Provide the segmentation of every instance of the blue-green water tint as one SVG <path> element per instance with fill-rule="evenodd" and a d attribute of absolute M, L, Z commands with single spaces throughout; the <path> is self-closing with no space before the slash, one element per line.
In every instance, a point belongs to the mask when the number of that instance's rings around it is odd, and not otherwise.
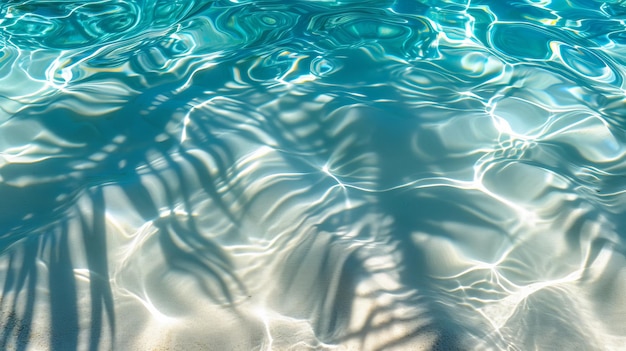
<path fill-rule="evenodd" d="M 34 1 L 2 1 L 0 16 L 0 348 L 15 350 L 47 349 L 320 350 L 621 350 L 626 343 L 626 228 L 623 213 L 626 208 L 625 98 L 626 6 L 622 1 L 481 1 L 443 0 L 351 1 Z"/>

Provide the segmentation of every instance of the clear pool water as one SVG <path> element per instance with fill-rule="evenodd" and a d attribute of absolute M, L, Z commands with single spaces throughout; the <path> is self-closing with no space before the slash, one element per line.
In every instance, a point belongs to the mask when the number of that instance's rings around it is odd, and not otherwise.
<path fill-rule="evenodd" d="M 626 5 L 625 1 L 565 0 L 488 1 L 450 0 L 303 1 L 189 0 L 4 0 L 0 8 L 0 349 L 21 350 L 623 350 L 626 343 L 626 66 Z"/>

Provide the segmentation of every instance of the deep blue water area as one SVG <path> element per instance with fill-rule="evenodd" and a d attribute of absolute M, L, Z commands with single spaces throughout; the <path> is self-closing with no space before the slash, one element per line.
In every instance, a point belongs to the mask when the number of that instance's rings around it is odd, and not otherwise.
<path fill-rule="evenodd" d="M 580 0 L 472 1 L 468 0 L 286 1 L 190 0 L 4 1 L 0 2 L 0 350 L 624 350 L 626 334 L 626 1 Z"/>

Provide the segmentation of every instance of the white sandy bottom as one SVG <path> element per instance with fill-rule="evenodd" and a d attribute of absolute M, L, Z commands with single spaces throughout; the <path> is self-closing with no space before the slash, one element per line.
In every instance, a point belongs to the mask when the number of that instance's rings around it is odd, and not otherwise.
<path fill-rule="evenodd" d="M 434 185 L 412 192 L 356 193 L 332 185 L 327 192 L 318 191 L 330 177 L 309 184 L 308 192 L 284 189 L 305 189 L 305 179 L 279 175 L 270 182 L 282 156 L 268 149 L 252 149 L 257 161 L 245 180 L 255 196 L 245 201 L 246 209 L 235 199 L 230 202 L 231 213 L 243 213 L 235 224 L 214 201 L 200 192 L 147 222 L 137 207 L 141 198 L 130 198 L 132 184 L 104 186 L 100 202 L 96 190 L 84 192 L 65 220 L 48 227 L 39 239 L 22 240 L 0 259 L 1 278 L 6 287 L 2 299 L 2 319 L 13 324 L 2 336 L 7 348 L 36 350 L 79 348 L 154 350 L 375 350 L 518 349 L 560 347 L 567 349 L 619 349 L 626 341 L 622 317 L 626 312 L 624 256 L 615 250 L 619 241 L 607 219 L 580 202 L 575 210 L 549 211 L 569 202 L 567 195 L 536 196 L 510 204 L 484 190 Z M 140 179 L 156 204 L 164 191 L 158 187 L 178 188 L 183 183 L 163 169 L 158 183 L 154 172 Z M 545 174 L 531 171 L 525 179 L 536 186 L 550 186 Z M 542 198 L 544 211 L 533 217 L 526 210 L 537 203 Z M 401 210 L 406 206 L 423 210 L 408 218 Z M 507 217 L 517 224 L 514 238 L 501 234 L 511 231 Z M 184 180 L 188 186 L 202 188 L 193 177 Z M 106 254 L 98 263 L 87 252 Z M 398 207 L 388 206 L 390 199 L 398 202 Z"/>

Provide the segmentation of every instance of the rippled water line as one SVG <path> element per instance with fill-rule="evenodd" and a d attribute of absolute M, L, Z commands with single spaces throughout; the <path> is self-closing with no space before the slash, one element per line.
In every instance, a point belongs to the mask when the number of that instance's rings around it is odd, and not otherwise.
<path fill-rule="evenodd" d="M 624 9 L 619 3 L 556 1 L 500 3 L 489 1 L 296 1 L 287 5 L 273 1 L 102 1 L 94 2 L 10 1 L 0 6 L 0 81 L 0 194 L 0 245 L 2 347 L 21 349 L 152 349 L 162 347 L 193 349 L 527 349 L 531 348 L 618 349 L 624 342 L 624 238 L 623 211 Z"/>

